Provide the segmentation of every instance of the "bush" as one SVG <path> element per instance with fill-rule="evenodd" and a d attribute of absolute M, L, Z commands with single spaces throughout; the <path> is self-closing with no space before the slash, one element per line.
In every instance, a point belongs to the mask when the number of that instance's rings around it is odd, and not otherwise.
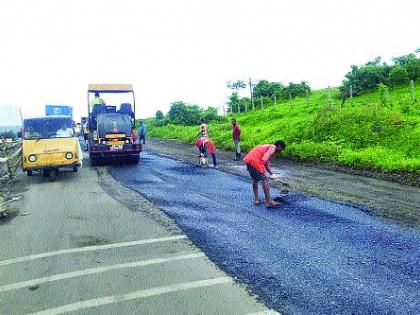
<path fill-rule="evenodd" d="M 390 73 L 390 83 L 393 87 L 394 86 L 405 84 L 409 82 L 409 75 L 407 69 L 399 65 L 397 65 L 393 67 Z"/>

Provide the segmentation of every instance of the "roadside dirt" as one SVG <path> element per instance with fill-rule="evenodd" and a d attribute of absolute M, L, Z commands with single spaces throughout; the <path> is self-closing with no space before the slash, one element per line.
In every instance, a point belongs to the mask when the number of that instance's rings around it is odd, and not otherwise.
<path fill-rule="evenodd" d="M 23 193 L 27 188 L 22 179 L 24 176 L 24 174 L 18 171 L 14 178 L 10 180 L 8 179 L 4 179 L 0 181 L 0 225 L 8 222 L 19 214 L 19 209 L 21 208 Z M 25 213 L 21 215 L 26 215 Z"/>
<path fill-rule="evenodd" d="M 334 200 L 366 207 L 366 211 L 392 222 L 420 230 L 420 187 L 412 186 L 376 178 L 355 174 L 350 174 L 351 170 L 337 170 L 327 166 L 306 164 L 285 160 L 279 160 L 272 163 L 275 171 L 289 182 L 291 190 L 325 199 Z M 198 163 L 198 151 L 194 145 L 170 141 L 165 141 L 153 139 L 149 139 L 143 149 L 157 154 L 166 155 L 172 158 L 183 160 L 193 163 Z M 243 163 L 233 161 L 234 153 L 226 151 L 218 151 L 217 156 L 220 169 L 233 174 L 243 176 L 249 176 Z M 272 182 L 272 186 L 282 189 L 282 185 Z M 369 171 L 361 174 L 370 175 Z"/>

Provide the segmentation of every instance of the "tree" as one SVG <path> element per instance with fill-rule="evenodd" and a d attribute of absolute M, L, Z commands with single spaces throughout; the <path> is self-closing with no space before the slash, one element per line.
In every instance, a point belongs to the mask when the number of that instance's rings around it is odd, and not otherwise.
<path fill-rule="evenodd" d="M 174 124 L 183 124 L 187 121 L 187 117 L 188 113 L 187 110 L 187 106 L 184 102 L 180 101 L 177 101 L 172 103 L 169 111 L 168 114 L 169 121 Z"/>
<path fill-rule="evenodd" d="M 372 61 L 360 67 L 352 65 L 351 68 L 352 70 L 346 74 L 341 86 L 340 85 L 340 90 L 343 96 L 348 95 L 349 87 L 351 84 L 353 88 L 353 95 L 359 95 L 366 91 L 372 91 L 376 89 L 377 85 L 381 83 L 386 84 L 388 83 L 388 78 L 387 74 L 389 70 L 387 65 L 379 66 L 381 65 L 375 65 Z"/>
<path fill-rule="evenodd" d="M 202 109 L 197 105 L 188 105 L 186 106 L 187 112 L 186 118 L 184 124 L 187 125 L 196 125 L 200 123 L 200 119 L 202 118 Z"/>
<path fill-rule="evenodd" d="M 382 57 L 379 56 L 377 57 L 373 60 L 371 61 L 369 61 L 365 64 L 368 65 L 379 66 L 382 60 Z"/>
<path fill-rule="evenodd" d="M 261 80 L 254 86 L 253 91 L 253 93 L 254 97 L 258 98 L 262 96 L 263 97 L 267 97 L 271 96 L 271 83 L 266 80 Z"/>
<path fill-rule="evenodd" d="M 291 96 L 293 98 L 300 96 L 305 96 L 307 92 L 307 91 L 311 91 L 309 86 L 306 82 L 302 81 L 301 83 L 296 83 L 290 82 L 288 86 L 282 89 L 282 97 L 283 99 L 287 99 Z"/>
<path fill-rule="evenodd" d="M 235 92 L 233 92 L 229 97 L 227 105 L 228 105 L 228 111 L 232 113 L 236 110 L 236 112 L 240 112 L 240 104 L 239 106 L 240 99 L 237 93 Z"/>
<path fill-rule="evenodd" d="M 217 109 L 212 107 L 208 107 L 207 109 L 202 112 L 202 118 L 207 122 L 219 120 L 219 116 L 217 112 Z"/>
<path fill-rule="evenodd" d="M 10 130 L 11 131 L 7 131 L 0 133 L 0 138 L 1 138 L 8 139 L 6 138 L 16 139 L 16 133 L 14 133 L 14 132 Z"/>
<path fill-rule="evenodd" d="M 390 84 L 393 86 L 397 86 L 409 82 L 409 76 L 408 72 L 405 67 L 404 67 L 400 65 L 395 65 L 397 66 L 392 67 L 390 74 Z"/>
<path fill-rule="evenodd" d="M 258 97 L 262 96 L 263 97 L 271 97 L 275 95 L 278 97 L 281 97 L 282 91 L 284 88 L 283 84 L 279 82 L 269 82 L 266 80 L 261 80 L 254 86 L 253 91 L 253 95 L 258 98 Z"/>
<path fill-rule="evenodd" d="M 406 69 L 408 73 L 409 79 L 414 80 L 416 80 L 420 78 L 420 58 L 416 58 L 416 59 L 411 60 L 407 63 L 406 68 Z"/>
<path fill-rule="evenodd" d="M 282 83 L 278 82 L 271 82 L 270 92 L 270 96 L 272 96 L 276 95 L 276 97 L 281 97 L 283 89 L 284 89 L 284 85 Z"/>
<path fill-rule="evenodd" d="M 242 89 L 246 87 L 247 86 L 245 82 L 241 80 L 238 80 L 233 82 L 231 81 L 227 82 L 227 87 L 234 91 L 236 91 L 231 95 L 236 94 L 236 98 L 239 100 L 238 94 L 240 89 Z M 236 103 L 237 111 L 240 112 L 240 109 L 239 102 Z"/>
<path fill-rule="evenodd" d="M 353 91 L 353 95 L 359 95 L 364 92 L 375 90 L 378 84 L 390 85 L 394 86 L 407 83 L 408 80 L 416 80 L 420 78 L 420 59 L 413 53 L 393 58 L 394 65 L 388 65 L 385 63 L 380 64 L 381 60 L 379 57 L 359 67 L 352 65 L 351 67 L 351 71 L 346 74 L 341 86 L 340 87 L 341 94 L 344 99 L 349 96 L 349 88 L 352 84 Z"/>
<path fill-rule="evenodd" d="M 158 110 L 155 115 L 155 119 L 158 120 L 162 120 L 164 119 L 164 115 L 162 111 Z"/>
<path fill-rule="evenodd" d="M 411 61 L 416 59 L 416 55 L 412 53 L 411 54 L 405 55 L 398 57 L 396 57 L 392 58 L 393 62 L 398 65 L 407 65 Z"/>
<path fill-rule="evenodd" d="M 172 103 L 169 111 L 167 116 L 170 123 L 184 125 L 196 125 L 200 123 L 200 119 L 203 118 L 208 122 L 214 120 L 218 120 L 219 118 L 216 108 L 209 107 L 209 108 L 203 111 L 198 105 L 191 104 L 187 104 L 181 101 L 177 101 Z"/>

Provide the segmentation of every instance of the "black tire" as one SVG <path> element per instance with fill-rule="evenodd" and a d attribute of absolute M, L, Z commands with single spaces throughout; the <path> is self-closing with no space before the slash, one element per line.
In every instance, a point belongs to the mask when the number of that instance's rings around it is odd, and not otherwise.
<path fill-rule="evenodd" d="M 48 170 L 43 170 L 43 176 L 46 177 L 50 177 L 50 171 Z"/>
<path fill-rule="evenodd" d="M 72 170 L 74 172 L 78 172 L 78 167 L 74 166 Z"/>
<path fill-rule="evenodd" d="M 92 157 L 90 157 L 90 165 L 93 166 L 99 165 L 98 164 L 98 160 L 96 158 Z"/>
<path fill-rule="evenodd" d="M 33 171 L 29 170 L 27 171 L 26 172 L 27 176 L 33 176 Z"/>

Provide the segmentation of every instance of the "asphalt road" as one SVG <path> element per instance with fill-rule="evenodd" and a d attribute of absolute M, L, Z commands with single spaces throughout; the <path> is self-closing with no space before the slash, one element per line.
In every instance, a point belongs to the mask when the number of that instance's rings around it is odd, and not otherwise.
<path fill-rule="evenodd" d="M 163 209 L 206 254 L 215 263 L 233 277 L 244 283 L 269 306 L 285 314 L 420 314 L 420 308 L 420 236 L 415 230 L 391 224 L 372 215 L 368 209 L 337 202 L 324 200 L 295 193 L 283 197 L 286 204 L 279 210 L 267 210 L 264 205 L 253 206 L 250 179 L 204 168 L 172 159 L 143 152 L 143 158 L 138 166 L 116 166 L 111 169 L 113 177 L 128 187 L 140 193 Z M 272 196 L 280 195 L 278 191 L 272 189 Z"/>
<path fill-rule="evenodd" d="M 0 314 L 125 314 L 274 314 L 247 292 L 243 286 L 237 283 L 208 259 L 166 215 L 138 194 L 117 183 L 103 168 L 91 168 L 86 165 L 79 173 L 61 173 L 59 177 L 47 178 L 37 175 L 33 177 L 19 176 L 21 199 L 11 204 L 19 210 L 19 215 L 11 219 L 0 221 Z M 126 167 L 136 171 L 141 169 Z"/>

